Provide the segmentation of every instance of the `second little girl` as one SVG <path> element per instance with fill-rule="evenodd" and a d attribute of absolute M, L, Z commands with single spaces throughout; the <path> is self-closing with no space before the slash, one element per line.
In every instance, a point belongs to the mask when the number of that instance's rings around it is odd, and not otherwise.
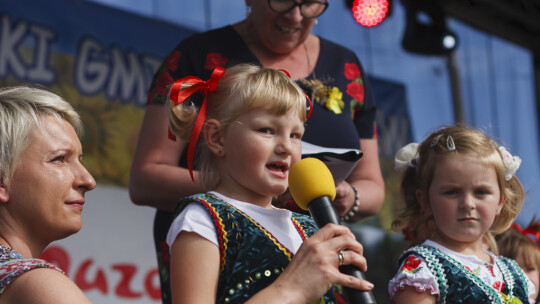
<path fill-rule="evenodd" d="M 390 282 L 389 291 L 392 300 L 397 304 L 410 303 L 534 303 L 534 287 L 514 260 L 499 257 L 484 249 L 483 238 L 488 231 L 499 233 L 507 229 L 518 214 L 524 199 L 524 189 L 515 174 L 521 161 L 480 131 L 462 126 L 456 126 L 441 129 L 433 133 L 421 144 L 409 144 L 396 153 L 396 169 L 404 172 L 401 188 L 406 207 L 393 223 L 394 228 L 406 231 L 413 246 L 400 257 L 400 270 Z"/>

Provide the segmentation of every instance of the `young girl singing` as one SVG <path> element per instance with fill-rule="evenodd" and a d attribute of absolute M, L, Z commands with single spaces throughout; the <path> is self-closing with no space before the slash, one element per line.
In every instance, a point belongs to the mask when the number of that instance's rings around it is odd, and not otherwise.
<path fill-rule="evenodd" d="M 504 147 L 500 147 L 483 133 L 467 127 L 457 126 L 442 129 L 433 133 L 421 144 L 411 143 L 396 153 L 396 170 L 405 170 L 401 186 L 406 206 L 393 223 L 394 228 L 401 229 L 408 234 L 413 246 L 400 257 L 400 270 L 389 284 L 390 297 L 396 303 L 528 303 L 534 296 L 534 287 L 515 261 L 495 255 L 484 249 L 483 238 L 488 230 L 498 234 L 508 228 L 518 214 L 524 199 L 524 190 L 515 173 L 521 162 L 519 158 L 510 154 Z"/>
<path fill-rule="evenodd" d="M 362 253 L 362 247 L 346 227 L 329 224 L 316 233 L 316 226 L 310 217 L 275 208 L 271 205 L 272 198 L 284 192 L 288 187 L 288 171 L 292 164 L 301 158 L 301 138 L 304 132 L 307 99 L 302 90 L 282 71 L 248 65 L 237 65 L 226 70 L 216 69 L 208 82 L 190 76 L 175 82 L 171 92 L 170 129 L 176 135 L 189 140 L 187 159 L 190 171 L 197 150 L 198 169 L 203 182 L 213 191 L 184 198 L 179 203 L 176 217 L 167 236 L 171 254 L 171 286 L 173 303 L 311 303 L 317 299 L 331 304 L 336 302 L 331 286 L 337 284 L 353 288 L 367 290 L 373 287 L 371 283 L 340 273 L 337 266 L 351 263 L 366 271 L 366 263 Z M 202 93 L 204 99 L 198 110 L 190 100 L 196 92 Z M 203 142 L 195 145 L 200 132 L 203 136 Z"/>

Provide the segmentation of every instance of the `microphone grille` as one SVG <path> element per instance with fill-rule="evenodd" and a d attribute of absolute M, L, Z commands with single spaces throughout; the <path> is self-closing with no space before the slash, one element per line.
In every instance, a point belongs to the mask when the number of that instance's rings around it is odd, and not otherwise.
<path fill-rule="evenodd" d="M 327 196 L 332 200 L 334 200 L 336 193 L 335 185 L 333 177 L 327 166 L 320 159 L 308 157 L 297 162 L 290 168 L 289 177 L 289 189 L 293 198 L 300 208 L 308 211 L 308 204 L 313 200 L 319 197 Z"/>

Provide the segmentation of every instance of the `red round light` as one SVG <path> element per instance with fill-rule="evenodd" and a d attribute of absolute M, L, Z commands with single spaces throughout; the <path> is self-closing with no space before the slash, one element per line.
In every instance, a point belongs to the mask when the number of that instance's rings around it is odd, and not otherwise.
<path fill-rule="evenodd" d="M 378 25 L 385 18 L 388 11 L 388 0 L 355 0 L 353 4 L 352 11 L 354 17 L 358 23 L 364 26 L 370 27 Z"/>

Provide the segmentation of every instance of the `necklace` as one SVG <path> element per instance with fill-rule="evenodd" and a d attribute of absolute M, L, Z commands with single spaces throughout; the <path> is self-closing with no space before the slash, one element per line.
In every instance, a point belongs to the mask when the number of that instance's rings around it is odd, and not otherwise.
<path fill-rule="evenodd" d="M 303 46 L 305 53 L 307 61 L 307 75 L 309 76 L 311 73 L 311 63 L 307 46 L 306 47 L 306 43 L 304 40 L 303 45 Z M 315 72 L 313 69 L 314 79 L 315 77 Z"/>

